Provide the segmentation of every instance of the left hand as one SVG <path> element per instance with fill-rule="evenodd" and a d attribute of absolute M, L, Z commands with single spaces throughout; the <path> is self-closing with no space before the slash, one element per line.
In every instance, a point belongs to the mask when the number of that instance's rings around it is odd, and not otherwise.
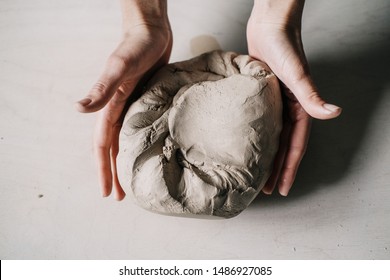
<path fill-rule="evenodd" d="M 271 69 L 282 82 L 282 91 L 284 102 L 284 123 L 280 138 L 279 149 L 275 159 L 273 171 L 262 191 L 270 195 L 277 186 L 281 195 L 286 196 L 290 190 L 295 178 L 298 168 L 307 146 L 310 131 L 311 117 L 322 119 L 329 119 L 337 117 L 341 112 L 341 108 L 327 103 L 321 98 L 310 75 L 307 61 L 304 52 L 301 37 L 301 19 L 304 1 L 294 0 L 273 0 L 272 5 L 262 5 L 268 0 L 256 0 L 247 28 L 248 51 L 251 56 L 268 64 Z"/>

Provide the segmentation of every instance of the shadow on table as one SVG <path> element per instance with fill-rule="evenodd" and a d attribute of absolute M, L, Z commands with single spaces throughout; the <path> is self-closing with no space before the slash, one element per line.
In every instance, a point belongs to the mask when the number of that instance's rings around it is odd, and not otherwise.
<path fill-rule="evenodd" d="M 358 56 L 349 56 L 314 61 L 310 63 L 313 76 L 322 96 L 331 103 L 339 105 L 343 108 L 343 113 L 338 119 L 326 121 L 314 120 L 310 139 L 307 151 L 301 165 L 293 187 L 289 195 L 288 201 L 293 201 L 297 198 L 307 195 L 319 188 L 329 188 L 352 172 L 351 167 L 353 163 L 359 156 L 359 151 L 368 136 L 370 124 L 375 117 L 377 107 L 382 99 L 389 81 L 389 72 L 390 58 L 389 54 L 390 40 L 386 40 L 382 45 L 373 46 L 370 50 L 363 52 Z M 260 195 L 252 205 L 256 207 L 261 207 L 274 204 L 275 201 L 284 200 L 276 191 L 272 196 Z M 365 165 L 364 160 L 359 159 L 359 163 Z"/>

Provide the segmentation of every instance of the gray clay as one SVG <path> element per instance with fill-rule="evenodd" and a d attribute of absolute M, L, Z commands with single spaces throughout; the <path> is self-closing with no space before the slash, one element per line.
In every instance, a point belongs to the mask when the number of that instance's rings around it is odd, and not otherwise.
<path fill-rule="evenodd" d="M 271 173 L 273 160 L 278 148 L 278 140 L 282 125 L 282 103 L 277 78 L 264 63 L 254 60 L 248 56 L 229 52 L 213 51 L 187 61 L 170 64 L 158 71 L 148 83 L 143 94 L 129 109 L 125 117 L 120 136 L 120 149 L 117 161 L 119 181 L 124 188 L 132 190 L 133 196 L 139 205 L 149 210 L 164 214 L 189 216 L 193 214 L 206 216 L 233 217 L 245 209 L 261 190 Z"/>

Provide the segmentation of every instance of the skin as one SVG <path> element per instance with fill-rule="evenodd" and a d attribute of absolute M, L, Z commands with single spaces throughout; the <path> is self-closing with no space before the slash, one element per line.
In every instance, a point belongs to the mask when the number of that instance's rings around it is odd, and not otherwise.
<path fill-rule="evenodd" d="M 280 194 L 286 197 L 293 183 L 300 163 L 306 150 L 310 131 L 311 117 L 324 120 L 334 118 L 340 115 L 342 109 L 332 104 L 327 104 L 320 96 L 312 78 L 311 79 L 308 63 L 303 48 L 301 36 L 301 21 L 305 1 L 297 0 L 255 0 L 254 6 L 247 27 L 248 50 L 250 55 L 255 58 L 266 62 L 281 81 L 285 106 L 284 119 L 284 124 L 280 140 L 279 150 L 275 160 L 273 171 L 266 185 L 263 189 L 264 193 L 271 194 L 276 187 Z"/>
<path fill-rule="evenodd" d="M 102 188 L 103 197 L 109 196 L 114 188 L 116 200 L 121 200 L 125 197 L 125 193 L 119 182 L 116 170 L 116 159 L 119 149 L 119 133 L 122 125 L 121 116 L 128 99 L 139 82 L 144 78 L 151 75 L 155 70 L 168 63 L 172 47 L 172 34 L 167 15 L 167 1 L 153 0 L 122 0 L 123 30 L 123 37 L 118 46 L 110 56 L 102 73 L 98 80 L 84 99 L 76 103 L 76 108 L 81 112 L 86 113 L 99 111 L 95 127 L 93 145 L 97 166 L 99 182 Z"/>
<path fill-rule="evenodd" d="M 248 52 L 251 56 L 267 63 L 280 80 L 282 84 L 285 106 L 283 130 L 281 134 L 279 150 L 275 160 L 273 172 L 262 192 L 270 195 L 276 187 L 280 194 L 286 196 L 294 181 L 301 160 L 305 152 L 309 136 L 311 117 L 325 120 L 337 117 L 341 112 L 341 108 L 327 103 L 320 97 L 310 74 L 301 39 L 301 23 L 304 1 L 300 0 L 256 0 L 247 27 Z M 114 188 L 116 200 L 123 200 L 125 193 L 118 180 L 116 169 L 116 159 L 118 152 L 119 133 L 122 125 L 122 113 L 131 94 L 137 85 L 159 68 L 168 63 L 172 47 L 172 34 L 167 14 L 167 0 L 121 0 L 123 19 L 123 37 L 118 46 L 110 56 L 100 77 L 85 98 L 76 103 L 77 110 L 84 113 L 99 111 L 95 127 L 94 140 L 94 149 L 97 165 L 99 181 L 104 197 L 109 196 Z"/>

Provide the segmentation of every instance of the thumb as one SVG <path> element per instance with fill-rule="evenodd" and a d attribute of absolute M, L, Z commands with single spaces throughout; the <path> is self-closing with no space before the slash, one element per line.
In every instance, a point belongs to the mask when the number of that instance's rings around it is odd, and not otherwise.
<path fill-rule="evenodd" d="M 310 75 L 305 73 L 299 76 L 299 78 L 293 80 L 286 83 L 285 84 L 293 93 L 299 102 L 307 113 L 314 118 L 321 119 L 325 120 L 335 118 L 341 114 L 342 109 L 336 105 L 330 104 L 324 101 L 319 94 Z"/>
<path fill-rule="evenodd" d="M 83 113 L 95 112 L 99 110 L 105 106 L 110 100 L 123 80 L 126 73 L 126 64 L 124 60 L 118 56 L 112 54 L 107 61 L 103 72 L 98 80 L 91 89 L 84 99 L 77 101 L 75 105 L 77 110 Z"/>

